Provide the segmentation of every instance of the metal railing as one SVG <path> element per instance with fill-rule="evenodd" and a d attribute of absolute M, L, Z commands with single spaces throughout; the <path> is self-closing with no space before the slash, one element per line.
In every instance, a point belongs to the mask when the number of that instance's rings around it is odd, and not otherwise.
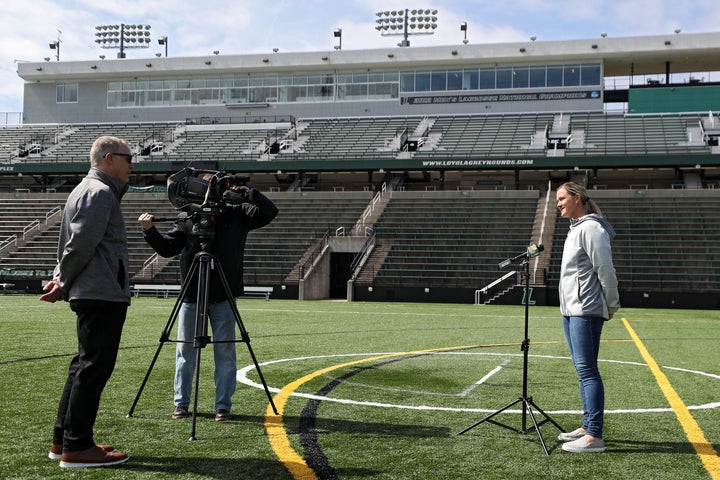
<path fill-rule="evenodd" d="M 361 249 L 355 257 L 353 261 L 350 266 L 350 273 L 351 271 L 350 280 L 355 281 L 360 272 L 361 267 L 363 263 L 369 255 L 370 251 L 374 248 L 376 239 L 376 235 L 374 231 L 369 233 L 369 234 Z"/>
<path fill-rule="evenodd" d="M 300 266 L 299 275 L 299 280 L 304 280 L 306 275 L 309 273 L 316 260 L 318 259 L 324 248 L 329 242 L 330 230 L 329 228 L 323 236 L 315 245 L 306 259 L 304 263 Z"/>

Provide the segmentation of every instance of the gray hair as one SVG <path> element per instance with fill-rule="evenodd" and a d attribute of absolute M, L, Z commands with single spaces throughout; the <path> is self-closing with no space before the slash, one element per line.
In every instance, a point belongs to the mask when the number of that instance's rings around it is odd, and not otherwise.
<path fill-rule="evenodd" d="M 125 140 L 112 136 L 101 136 L 94 141 L 90 151 L 90 162 L 92 167 L 97 167 L 103 165 L 104 158 L 108 153 L 117 152 L 122 147 L 127 146 L 127 142 Z"/>
<path fill-rule="evenodd" d="M 593 213 L 602 216 L 602 212 L 596 203 L 596 202 L 590 199 L 586 188 L 579 184 L 575 182 L 567 182 L 559 186 L 558 189 L 564 189 L 568 194 L 573 195 L 580 195 L 581 200 L 588 213 Z"/>

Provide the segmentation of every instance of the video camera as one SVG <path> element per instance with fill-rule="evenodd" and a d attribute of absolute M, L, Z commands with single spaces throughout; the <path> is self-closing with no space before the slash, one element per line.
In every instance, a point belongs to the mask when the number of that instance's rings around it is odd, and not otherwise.
<path fill-rule="evenodd" d="M 168 177 L 167 184 L 168 199 L 175 208 L 189 213 L 193 224 L 193 233 L 203 241 L 210 241 L 214 239 L 215 217 L 222 214 L 224 207 L 251 202 L 254 190 L 247 184 L 249 178 L 236 175 L 229 175 L 225 172 L 210 170 L 201 170 L 188 167 Z"/>
<path fill-rule="evenodd" d="M 187 167 L 168 177 L 167 183 L 168 199 L 175 208 L 192 213 L 204 207 L 235 205 L 252 201 L 252 189 L 247 186 L 248 177 L 236 175 L 229 175 L 225 172 L 212 170 L 201 170 Z M 243 190 L 239 187 L 248 187 Z"/>

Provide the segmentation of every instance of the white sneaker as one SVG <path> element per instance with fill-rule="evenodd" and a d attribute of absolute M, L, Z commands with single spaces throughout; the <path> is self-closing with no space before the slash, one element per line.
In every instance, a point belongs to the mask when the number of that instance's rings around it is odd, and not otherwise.
<path fill-rule="evenodd" d="M 573 453 L 600 453 L 605 451 L 605 443 L 603 439 L 597 439 L 590 441 L 583 437 L 573 441 L 562 444 L 562 450 Z"/>
<path fill-rule="evenodd" d="M 581 438 L 586 434 L 586 430 L 581 427 L 573 431 L 569 432 L 563 432 L 558 435 L 558 440 L 565 441 L 569 441 Z"/>

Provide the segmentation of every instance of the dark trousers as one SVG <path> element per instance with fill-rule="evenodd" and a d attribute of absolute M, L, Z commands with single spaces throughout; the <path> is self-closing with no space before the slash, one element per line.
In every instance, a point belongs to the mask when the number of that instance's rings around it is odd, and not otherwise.
<path fill-rule="evenodd" d="M 75 300 L 70 302 L 70 306 L 77 316 L 78 354 L 72 359 L 60 401 L 53 437 L 53 443 L 63 444 L 63 450 L 69 452 L 85 450 L 94 446 L 93 429 L 102 392 L 113 371 L 117 357 L 123 325 L 126 317 L 128 305 L 124 303 L 89 300 Z"/>

